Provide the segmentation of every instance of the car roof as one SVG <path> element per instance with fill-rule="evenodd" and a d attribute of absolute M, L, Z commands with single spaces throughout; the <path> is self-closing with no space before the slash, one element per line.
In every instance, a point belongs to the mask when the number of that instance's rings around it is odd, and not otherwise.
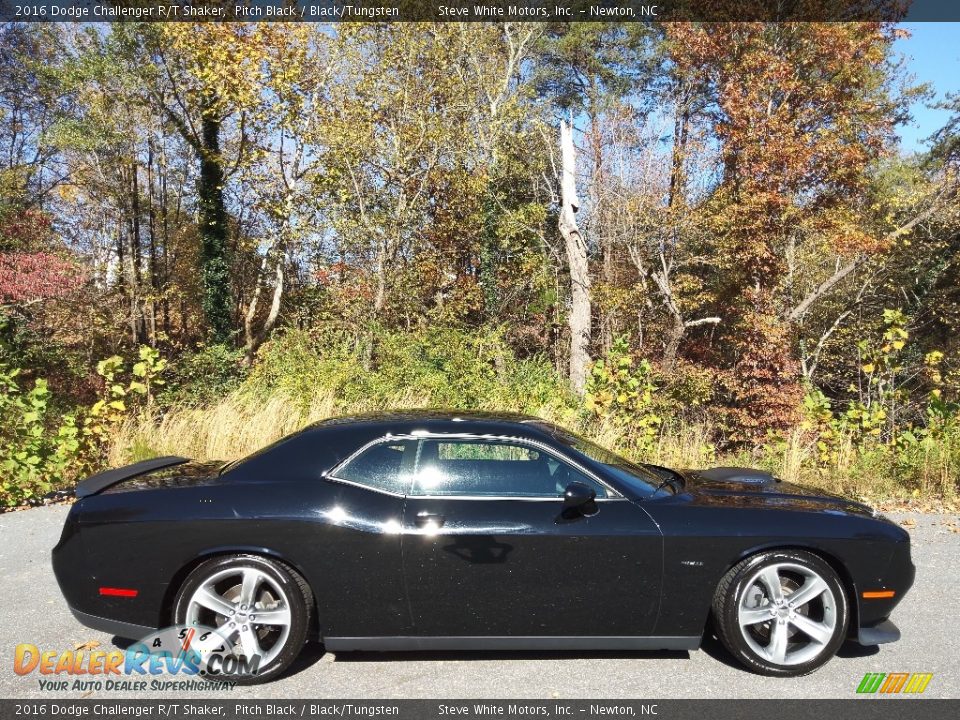
<path fill-rule="evenodd" d="M 326 419 L 313 424 L 312 428 L 319 430 L 330 428 L 346 429 L 350 428 L 364 431 L 402 434 L 417 431 L 455 433 L 473 433 L 514 435 L 518 432 L 540 435 L 549 432 L 550 424 L 539 418 L 518 413 L 424 409 L 375 412 L 349 415 Z"/>
<path fill-rule="evenodd" d="M 365 443 L 381 438 L 419 434 L 452 434 L 533 439 L 548 442 L 561 430 L 538 418 L 515 413 L 442 410 L 397 410 L 342 416 L 319 421 L 258 451 L 229 467 L 225 473 L 236 479 L 258 479 L 274 475 L 279 462 L 285 469 L 287 477 L 315 477 L 318 468 L 329 470 L 344 460 Z"/>

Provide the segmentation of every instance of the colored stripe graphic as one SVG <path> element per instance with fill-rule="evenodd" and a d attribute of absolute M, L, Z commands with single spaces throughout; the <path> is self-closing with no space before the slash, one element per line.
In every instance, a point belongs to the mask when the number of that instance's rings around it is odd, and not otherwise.
<path fill-rule="evenodd" d="M 855 691 L 858 693 L 865 694 L 879 693 L 884 694 L 896 694 L 901 693 L 918 694 L 923 693 L 933 677 L 933 673 L 866 673 Z"/>
<path fill-rule="evenodd" d="M 910 680 L 903 691 L 905 693 L 923 693 L 933 676 L 932 673 L 916 673 L 912 675 Z"/>
<path fill-rule="evenodd" d="M 909 675 L 908 673 L 889 673 L 879 692 L 888 694 L 899 693 L 906 681 Z"/>
<path fill-rule="evenodd" d="M 858 693 L 872 693 L 876 692 L 885 676 L 885 673 L 866 673 L 856 691 Z"/>

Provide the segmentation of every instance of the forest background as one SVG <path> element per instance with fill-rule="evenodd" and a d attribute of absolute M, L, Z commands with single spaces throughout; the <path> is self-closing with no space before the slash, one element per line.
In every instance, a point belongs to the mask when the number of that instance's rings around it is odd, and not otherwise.
<path fill-rule="evenodd" d="M 124 24 L 0 26 L 0 506 L 30 505 L 98 469 L 163 453 L 230 461 L 314 420 L 343 413 L 404 407 L 510 410 L 546 417 L 637 459 L 686 468 L 722 463 L 760 465 L 785 478 L 874 501 L 954 504 L 960 480 L 960 219 L 960 97 L 940 99 L 945 123 L 920 151 L 903 151 L 896 134 L 932 90 L 907 72 L 895 45 L 905 29 L 875 23 L 601 24 Z M 564 123 L 571 123 L 575 158 L 560 145 Z"/>

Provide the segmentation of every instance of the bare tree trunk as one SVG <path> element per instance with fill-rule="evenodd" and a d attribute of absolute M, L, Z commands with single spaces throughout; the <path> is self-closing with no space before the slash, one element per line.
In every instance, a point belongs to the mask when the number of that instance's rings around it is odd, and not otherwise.
<path fill-rule="evenodd" d="M 256 352 L 266 339 L 274 326 L 278 317 L 284 290 L 284 254 L 281 249 L 275 261 L 274 277 L 274 288 L 270 307 L 259 329 L 253 327 L 266 273 L 272 253 L 268 251 L 264 256 L 256 287 L 245 314 L 244 323 L 246 361 L 248 365 L 252 365 Z"/>
<path fill-rule="evenodd" d="M 565 243 L 571 286 L 571 305 L 568 321 L 570 340 L 569 374 L 571 385 L 577 394 L 582 394 L 585 388 L 588 367 L 590 362 L 589 347 L 591 336 L 591 302 L 590 291 L 591 285 L 586 244 L 577 224 L 575 215 L 579 207 L 575 177 L 575 151 L 572 135 L 572 126 L 561 120 L 560 129 L 560 140 L 562 161 L 561 192 L 561 209 L 558 226 Z"/>
<path fill-rule="evenodd" d="M 375 318 L 379 319 L 386 302 L 386 283 L 387 261 L 386 257 L 387 253 L 386 242 L 382 242 L 378 247 L 376 256 L 375 269 L 375 287 L 373 307 L 373 313 Z"/>
<path fill-rule="evenodd" d="M 154 141 L 152 135 L 148 141 L 147 178 L 148 191 L 147 195 L 148 201 L 149 259 L 149 268 L 151 295 L 148 306 L 148 314 L 149 334 L 152 343 L 156 344 L 157 326 L 157 320 L 156 305 L 159 294 L 158 273 L 158 262 L 156 234 L 155 192 L 154 175 Z"/>
<path fill-rule="evenodd" d="M 663 360 L 662 364 L 665 372 L 668 373 L 674 369 L 679 348 L 682 341 L 686 333 L 686 327 L 682 319 L 675 318 L 675 322 L 667 334 L 663 355 Z"/>
<path fill-rule="evenodd" d="M 131 162 L 130 167 L 129 188 L 131 196 L 129 205 L 124 201 L 122 210 L 127 216 L 122 222 L 124 229 L 121 233 L 121 249 L 120 258 L 129 308 L 129 320 L 132 344 L 141 345 L 146 339 L 146 329 L 141 301 L 140 254 L 139 199 L 139 190 L 136 179 L 137 171 L 136 163 Z"/>

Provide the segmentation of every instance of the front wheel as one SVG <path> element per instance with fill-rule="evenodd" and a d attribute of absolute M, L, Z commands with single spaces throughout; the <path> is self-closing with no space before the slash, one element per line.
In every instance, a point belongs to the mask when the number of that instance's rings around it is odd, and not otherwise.
<path fill-rule="evenodd" d="M 713 608 L 719 638 L 742 665 L 760 674 L 785 677 L 806 675 L 824 664 L 834 655 L 846 636 L 848 621 L 848 606 L 843 586 L 835 571 L 823 560 L 812 553 L 801 551 L 768 551 L 748 558 L 735 566 L 725 575 L 716 592 Z"/>
<path fill-rule="evenodd" d="M 308 585 L 297 573 L 283 565 L 258 556 L 238 555 L 215 558 L 201 564 L 188 575 L 174 602 L 174 622 L 181 625 L 212 627 L 230 643 L 232 653 L 245 662 L 225 663 L 225 667 L 240 669 L 236 673 L 223 672 L 219 678 L 246 684 L 265 682 L 281 674 L 299 654 L 303 648 L 311 618 L 312 598 Z"/>

